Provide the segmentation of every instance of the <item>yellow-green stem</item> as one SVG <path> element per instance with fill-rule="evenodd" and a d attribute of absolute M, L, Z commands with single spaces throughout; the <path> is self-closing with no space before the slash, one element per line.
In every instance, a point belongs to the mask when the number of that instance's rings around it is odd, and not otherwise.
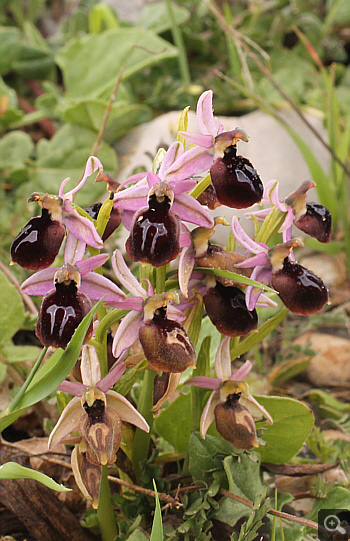
<path fill-rule="evenodd" d="M 108 479 L 108 465 L 104 465 L 102 468 L 101 480 L 99 498 L 99 505 L 97 510 L 97 514 L 99 522 L 102 540 L 105 541 L 114 541 L 117 535 L 117 528 L 114 515 L 109 484 Z"/>

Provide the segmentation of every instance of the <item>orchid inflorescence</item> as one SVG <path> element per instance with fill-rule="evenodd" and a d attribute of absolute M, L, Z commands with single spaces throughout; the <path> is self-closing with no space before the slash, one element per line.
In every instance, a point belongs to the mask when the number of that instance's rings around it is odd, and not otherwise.
<path fill-rule="evenodd" d="M 239 140 L 248 142 L 247 134 L 238 128 L 228 133 L 213 115 L 211 91 L 205 91 L 199 99 L 197 108 L 198 134 L 186 131 L 184 122 L 178 140 L 157 155 L 153 171 L 133 175 L 120 185 L 103 172 L 103 167 L 98 158 L 92 156 L 88 159 L 82 179 L 75 188 L 64 194 L 64 188 L 69 179 L 63 180 L 58 195 L 35 193 L 28 198 L 42 206 L 42 214 L 30 220 L 15 239 L 11 249 L 11 261 L 36 272 L 20 286 L 24 293 L 43 296 L 35 332 L 44 346 L 65 349 L 93 302 L 103 300 L 106 315 L 124 312 L 121 320 L 110 318 L 112 359 L 109 371 L 102 379 L 98 354 L 101 343 L 97 339 L 102 321 L 95 320 L 86 334 L 80 362 L 82 384 L 72 377 L 61 383 L 59 390 L 75 395 L 63 411 L 49 439 L 50 450 L 60 442 L 75 443 L 72 459 L 74 475 L 83 493 L 97 508 L 102 465 L 114 462 L 123 437 L 122 424 L 126 421 L 147 432 L 150 428 L 145 419 L 125 397 L 112 388 L 136 358 L 148 360 L 148 369 L 158 372 L 155 380 L 154 409 L 158 409 L 175 389 L 183 372 L 196 366 L 195 335 L 191 326 L 196 311 L 204 308 L 212 323 L 223 336 L 215 361 L 215 376 L 194 375 L 186 384 L 212 389 L 199 423 L 203 439 L 214 419 L 218 432 L 237 448 L 245 450 L 259 445 L 253 417 L 272 424 L 271 416 L 251 395 L 244 379 L 252 368 L 250 360 L 232 372 L 230 349 L 231 339 L 236 341 L 258 328 L 258 307 L 278 305 L 271 296 L 271 285 L 287 308 L 297 315 L 309 315 L 321 310 L 328 301 L 328 292 L 322 280 L 296 262 L 293 249 L 302 245 L 302 240 L 292 238 L 292 225 L 323 242 L 329 242 L 331 231 L 331 215 L 322 205 L 306 202 L 306 192 L 316 184 L 306 181 L 282 202 L 278 197 L 278 181 L 269 181 L 265 187 L 250 161 L 236 153 Z M 266 225 L 273 212 L 277 212 L 283 238 L 280 244 L 270 247 L 266 243 L 275 232 L 276 223 L 271 223 L 264 242 L 247 234 L 235 215 L 230 225 L 222 216 L 213 217 L 209 210 L 222 206 L 247 209 L 260 202 L 267 207 L 247 211 L 247 217 Z M 111 207 L 100 231 L 108 231 L 108 235 L 97 234 L 101 204 L 95 204 L 84 211 L 73 203 L 73 197 L 92 174 L 98 171 L 100 180 L 106 180 Z M 124 248 L 131 261 L 139 264 L 139 281 L 124 258 L 122 247 L 116 248 L 111 256 L 111 266 L 116 278 L 109 279 L 101 273 L 101 267 L 110 257 L 108 253 L 97 253 L 121 222 L 130 231 Z M 231 226 L 233 240 L 245 250 L 239 253 L 209 242 L 218 225 Z M 195 200 L 190 191 L 200 187 L 209 170 L 211 183 Z M 52 267 L 65 238 L 63 266 Z M 177 278 L 166 283 L 164 269 Z M 177 271 L 173 262 L 179 257 Z M 191 231 L 185 223 L 195 226 Z"/>

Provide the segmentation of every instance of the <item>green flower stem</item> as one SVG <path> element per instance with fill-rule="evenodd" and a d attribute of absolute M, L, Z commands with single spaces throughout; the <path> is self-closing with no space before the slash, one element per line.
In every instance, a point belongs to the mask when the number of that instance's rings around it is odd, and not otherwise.
<path fill-rule="evenodd" d="M 255 241 L 260 242 L 267 244 L 270 238 L 279 230 L 283 223 L 286 217 L 286 213 L 281 211 L 275 206 L 270 212 L 264 221 L 260 230 L 256 236 Z"/>
<path fill-rule="evenodd" d="M 100 364 L 101 376 L 103 379 L 108 373 L 108 368 L 107 345 L 107 332 L 99 335 L 99 347 L 96 349 Z M 102 305 L 98 311 L 98 316 L 100 322 L 105 318 L 107 313 L 106 308 Z"/>
<path fill-rule="evenodd" d="M 171 23 L 171 29 L 174 42 L 179 51 L 179 58 L 178 56 L 179 64 L 179 68 L 181 76 L 182 81 L 185 86 L 189 86 L 191 82 L 191 77 L 188 62 L 186 51 L 181 32 L 176 22 L 172 2 L 171 0 L 166 0 L 167 7 L 169 16 Z"/>
<path fill-rule="evenodd" d="M 97 510 L 97 514 L 99 522 L 102 539 L 104 541 L 114 541 L 117 535 L 117 529 L 114 515 L 109 484 L 108 479 L 108 465 L 104 465 L 102 468 L 101 480 L 99 498 L 99 505 Z"/>
<path fill-rule="evenodd" d="M 211 183 L 211 177 L 209 172 L 193 189 L 190 193 L 191 197 L 198 198 L 201 194 Z"/>
<path fill-rule="evenodd" d="M 154 284 L 154 270 L 155 270 L 153 266 L 148 264 L 145 265 L 139 264 L 139 281 L 148 279 L 151 283 L 153 286 Z M 147 290 L 148 290 L 148 284 L 146 283 L 142 283 L 143 287 Z"/>
<path fill-rule="evenodd" d="M 137 484 L 140 484 L 141 478 L 141 471 L 140 462 L 147 460 L 153 422 L 153 415 L 151 411 L 153 404 L 153 382 L 156 373 L 145 369 L 141 392 L 138 405 L 138 411 L 146 420 L 150 427 L 150 432 L 148 433 L 138 428 L 136 428 L 135 434 L 133 442 L 132 459 L 133 468 L 136 476 Z"/>
<path fill-rule="evenodd" d="M 167 268 L 169 266 L 165 265 L 164 266 L 156 268 L 155 271 L 155 292 L 156 294 L 160 294 L 164 292 L 165 291 L 165 287 Z"/>
<path fill-rule="evenodd" d="M 101 319 L 98 327 L 96 331 L 96 335 L 95 337 L 97 342 L 102 343 L 103 337 L 107 332 L 111 325 L 119 321 L 128 314 L 129 310 L 119 309 L 115 309 L 110 312 L 102 319 Z"/>
<path fill-rule="evenodd" d="M 34 365 L 26 380 L 10 404 L 8 408 L 8 412 L 10 413 L 16 410 L 17 407 L 29 386 L 35 375 L 38 370 L 39 369 L 47 351 L 47 347 L 44 347 L 42 351 Z"/>

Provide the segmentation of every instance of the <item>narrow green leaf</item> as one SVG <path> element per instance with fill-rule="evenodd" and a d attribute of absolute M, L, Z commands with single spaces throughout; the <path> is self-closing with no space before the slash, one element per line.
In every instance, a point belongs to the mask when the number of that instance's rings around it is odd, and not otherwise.
<path fill-rule="evenodd" d="M 0 417 L 0 434 L 4 430 L 19 418 L 28 408 L 29 407 L 26 407 L 6 415 L 2 417 Z"/>
<path fill-rule="evenodd" d="M 35 382 L 27 391 L 20 402 L 19 407 L 27 407 L 38 402 L 43 398 L 47 396 L 56 389 L 69 374 L 78 358 L 87 331 L 94 315 L 103 302 L 102 298 L 85 317 L 79 325 L 66 349 L 52 368 L 47 372 L 43 366 L 43 372 L 39 371 Z"/>
<path fill-rule="evenodd" d="M 249 278 L 239 274 L 225 270 L 206 268 L 208 267 L 195 267 L 194 270 L 202 272 L 206 274 L 209 274 L 221 277 L 235 281 L 235 282 L 260 288 L 264 290 L 273 293 L 277 293 L 274 289 L 267 286 Z"/>
<path fill-rule="evenodd" d="M 49 488 L 56 491 L 61 492 L 67 492 L 72 490 L 56 482 L 51 478 L 44 474 L 33 469 L 24 467 L 19 464 L 15 462 L 8 462 L 1 466 L 0 467 L 0 479 L 4 480 L 7 479 L 30 479 L 35 480 L 43 484 Z"/>
<path fill-rule="evenodd" d="M 249 336 L 243 340 L 235 347 L 231 349 L 231 356 L 232 360 L 238 357 L 260 343 L 265 337 L 269 335 L 286 316 L 289 312 L 288 308 L 284 308 L 274 316 L 270 318 L 262 325 L 255 331 L 251 332 Z"/>
<path fill-rule="evenodd" d="M 151 534 L 150 541 L 163 541 L 163 529 L 161 511 L 159 499 L 156 484 L 153 478 L 153 484 L 155 493 L 156 507 L 153 522 Z"/>

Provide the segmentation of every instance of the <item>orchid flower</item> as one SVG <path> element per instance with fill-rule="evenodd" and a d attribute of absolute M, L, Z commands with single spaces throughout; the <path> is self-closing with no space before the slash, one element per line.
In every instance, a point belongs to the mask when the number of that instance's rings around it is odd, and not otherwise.
<path fill-rule="evenodd" d="M 72 443 L 77 441 L 77 437 L 69 438 L 70 434 L 80 433 L 78 440 L 79 444 L 72 453 L 72 468 L 78 484 L 86 497 L 93 500 L 93 507 L 98 507 L 98 496 L 101 473 L 101 465 L 114 463 L 116 459 L 116 454 L 122 439 L 122 422 L 127 422 L 133 424 L 142 430 L 149 432 L 149 426 L 145 420 L 124 396 L 110 389 L 125 371 L 124 363 L 117 364 L 105 378 L 101 379 L 100 366 L 96 351 L 93 346 L 83 345 L 81 365 L 82 384 L 66 381 L 62 382 L 58 389 L 65 392 L 75 395 L 65 408 L 50 435 L 48 446 L 51 451 L 61 442 Z"/>
<path fill-rule="evenodd" d="M 250 395 L 248 386 L 243 380 L 253 367 L 250 361 L 246 361 L 236 372 L 232 373 L 230 353 L 230 337 L 224 337 L 220 344 L 215 358 L 215 370 L 217 377 L 198 376 L 189 380 L 184 384 L 207 388 L 213 390 L 201 415 L 200 428 L 201 435 L 204 439 L 210 426 L 215 419 L 219 433 L 227 440 L 230 441 L 238 448 L 246 449 L 258 446 L 255 426 L 252 417 L 259 419 L 264 418 L 268 424 L 274 424 L 271 415 Z"/>
<path fill-rule="evenodd" d="M 138 180 L 135 185 L 117 192 L 114 197 L 115 207 L 122 209 L 136 212 L 148 205 L 149 193 L 158 183 L 165 182 L 168 186 L 173 195 L 171 205 L 171 210 L 178 215 L 180 219 L 204 227 L 212 227 L 213 223 L 213 219 L 207 211 L 188 192 L 197 185 L 195 180 L 188 180 L 194 175 L 207 169 L 210 165 L 209 160 L 198 158 L 198 148 L 193 148 L 185 152 L 181 142 L 174 142 L 167 151 L 157 173 L 139 174 L 126 180 L 121 187 L 137 178 Z"/>
<path fill-rule="evenodd" d="M 74 189 L 64 194 L 63 189 L 69 178 L 63 181 L 59 190 L 59 195 L 35 192 L 31 196 L 28 201 L 37 201 L 42 208 L 42 215 L 31 219 L 16 237 L 11 247 L 11 258 L 13 263 L 17 263 L 24 268 L 31 270 L 38 270 L 47 268 L 54 262 L 64 238 L 67 228 L 70 235 L 86 244 L 98 249 L 103 248 L 103 243 L 95 228 L 93 222 L 89 219 L 80 215 L 72 204 L 73 195 L 82 187 L 88 177 L 97 170 L 102 171 L 103 167 L 100 161 L 94 157 L 90 157 L 87 162 L 82 179 Z"/>
<path fill-rule="evenodd" d="M 292 261 L 289 257 L 291 250 L 295 247 L 303 247 L 301 239 L 293 239 L 269 249 L 265 244 L 253 241 L 244 231 L 240 225 L 237 217 L 233 217 L 231 226 L 233 234 L 240 244 L 250 252 L 256 255 L 236 265 L 240 268 L 254 267 L 251 278 L 265 285 L 271 284 L 278 293 L 282 301 L 289 310 L 297 315 L 310 315 L 321 310 L 328 301 L 328 294 L 327 289 L 322 280 L 311 271 Z M 246 289 L 246 302 L 249 309 L 255 306 L 263 290 L 249 285 Z"/>
<path fill-rule="evenodd" d="M 296 227 L 323 243 L 329 242 L 331 234 L 331 214 L 325 206 L 315 203 L 307 203 L 306 196 L 308 190 L 317 185 L 312 181 L 305 181 L 300 185 L 298 189 L 281 201 L 279 197 L 279 182 L 275 180 L 271 180 L 266 185 L 264 189 L 264 195 L 261 204 L 271 204 L 281 212 L 286 214 L 284 221 L 279 231 L 283 236 L 283 242 L 288 242 L 292 237 L 292 228 L 293 222 Z M 271 210 L 271 208 L 266 208 L 255 212 L 247 213 L 247 216 L 253 215 L 260 221 L 264 220 Z"/>
<path fill-rule="evenodd" d="M 132 310 L 122 320 L 114 336 L 112 348 L 113 355 L 117 358 L 126 350 L 140 339 L 146 358 L 155 369 L 166 372 L 181 372 L 190 366 L 194 367 L 196 360 L 194 347 L 186 332 L 180 323 L 185 317 L 182 312 L 174 307 L 172 303 L 179 303 L 178 293 L 174 292 L 163 293 L 155 295 L 152 286 L 148 282 L 148 293 L 132 274 L 126 264 L 120 251 L 116 250 L 113 255 L 112 266 L 118 280 L 133 296 L 126 299 L 122 306 Z"/>

